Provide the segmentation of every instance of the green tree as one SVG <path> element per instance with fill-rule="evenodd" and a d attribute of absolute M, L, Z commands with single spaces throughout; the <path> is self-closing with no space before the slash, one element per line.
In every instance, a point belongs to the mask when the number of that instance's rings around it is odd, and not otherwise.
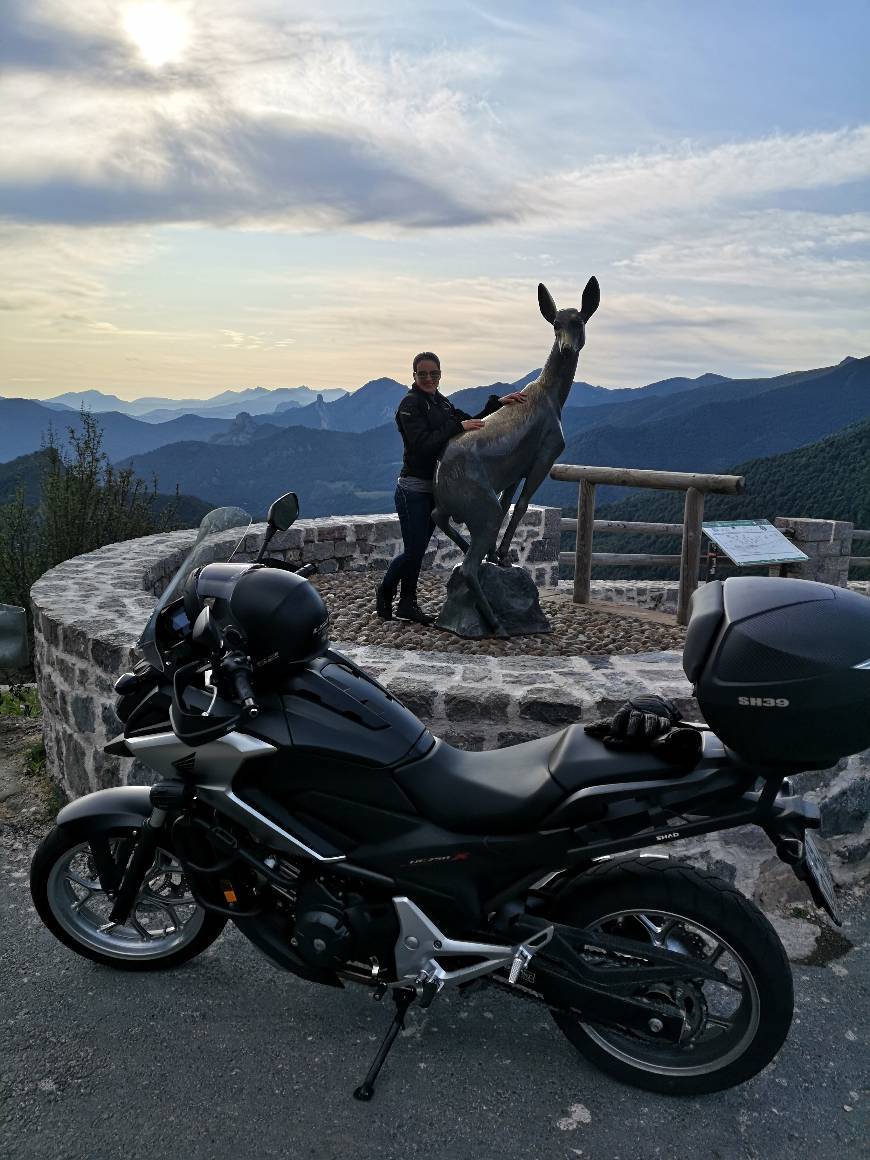
<path fill-rule="evenodd" d="M 167 530 L 175 524 L 176 504 L 171 504 L 157 512 L 158 495 L 156 478 L 150 488 L 130 468 L 119 470 L 112 465 L 102 447 L 102 430 L 96 416 L 82 409 L 80 429 L 68 428 L 68 450 L 59 449 L 52 434 L 47 437 L 45 464 L 41 473 L 39 502 L 35 509 L 26 503 L 23 485 L 12 500 L 0 507 L 0 601 L 29 607 L 29 589 L 42 573 L 65 560 L 112 543 Z"/>

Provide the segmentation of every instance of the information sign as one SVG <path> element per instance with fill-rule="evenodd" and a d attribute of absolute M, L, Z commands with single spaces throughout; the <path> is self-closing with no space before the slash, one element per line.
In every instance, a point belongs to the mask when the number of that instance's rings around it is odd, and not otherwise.
<path fill-rule="evenodd" d="M 784 535 L 767 520 L 710 521 L 702 523 L 702 529 L 712 542 L 719 547 L 734 564 L 741 566 L 798 562 L 809 558 L 792 544 Z"/>

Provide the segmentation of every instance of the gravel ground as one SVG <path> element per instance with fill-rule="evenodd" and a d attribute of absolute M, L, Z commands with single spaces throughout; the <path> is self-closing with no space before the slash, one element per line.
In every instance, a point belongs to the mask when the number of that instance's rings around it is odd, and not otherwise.
<path fill-rule="evenodd" d="M 673 624 L 673 618 L 630 614 L 626 612 L 573 604 L 569 591 L 543 589 L 540 598 L 541 607 L 551 624 L 551 633 L 515 636 L 507 640 L 493 639 L 471 641 L 435 627 L 429 628 L 397 620 L 382 622 L 374 613 L 375 588 L 381 576 L 371 573 L 348 572 L 312 576 L 312 580 L 323 596 L 331 616 L 330 636 L 334 640 L 402 649 L 498 656 L 566 656 L 682 650 L 686 630 Z M 432 615 L 436 615 L 444 599 L 447 575 L 429 572 L 420 577 L 419 602 L 422 609 Z"/>

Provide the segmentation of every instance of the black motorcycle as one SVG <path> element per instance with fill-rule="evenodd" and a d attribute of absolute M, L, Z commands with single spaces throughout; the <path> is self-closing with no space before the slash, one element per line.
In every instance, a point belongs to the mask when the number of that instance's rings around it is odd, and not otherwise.
<path fill-rule="evenodd" d="M 438 739 L 397 699 L 328 643 L 327 609 L 313 584 L 266 553 L 271 536 L 294 521 L 299 508 L 292 493 L 273 503 L 258 562 L 223 562 L 222 538 L 249 518 L 237 509 L 220 509 L 205 518 L 196 545 L 160 599 L 139 644 L 144 658 L 115 685 L 124 733 L 106 747 L 110 754 L 134 758 L 157 773 L 155 784 L 100 790 L 66 805 L 32 859 L 31 892 L 42 921 L 63 943 L 87 958 L 124 970 L 174 967 L 205 950 L 230 920 L 272 960 L 300 977 L 336 988 L 353 981 L 395 1001 L 395 1018 L 356 1096 L 366 1100 L 411 1003 L 427 1008 L 445 989 L 492 986 L 550 1010 L 557 1026 L 586 1058 L 623 1081 L 656 1091 L 687 1095 L 715 1091 L 748 1080 L 775 1056 L 787 1035 L 794 1007 L 790 968 L 777 934 L 757 908 L 724 880 L 661 855 L 664 843 L 743 825 L 759 825 L 820 906 L 839 922 L 830 875 L 809 831 L 819 825 L 819 810 L 792 791 L 787 774 L 827 766 L 870 745 L 870 601 L 844 590 L 797 580 L 741 578 L 709 583 L 695 594 L 683 661 L 710 728 L 678 722 L 652 746 L 624 736 L 609 746 L 576 724 L 548 737 L 489 752 L 465 752 Z"/>

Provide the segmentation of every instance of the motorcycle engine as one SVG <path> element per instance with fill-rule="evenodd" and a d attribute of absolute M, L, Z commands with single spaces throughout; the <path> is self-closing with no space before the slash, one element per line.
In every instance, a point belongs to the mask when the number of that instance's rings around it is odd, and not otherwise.
<path fill-rule="evenodd" d="M 290 943 L 298 955 L 311 965 L 324 969 L 339 969 L 352 960 L 365 963 L 373 959 L 383 962 L 390 961 L 397 936 L 397 925 L 394 908 L 388 903 L 372 903 L 355 893 L 346 893 L 342 884 L 319 878 L 299 882 L 296 889 L 295 921 Z"/>
<path fill-rule="evenodd" d="M 339 968 L 352 956 L 355 939 L 347 921 L 345 900 L 338 893 L 331 890 L 320 880 L 306 882 L 297 890 L 296 920 L 291 941 L 297 953 L 308 962 L 321 968 Z"/>

